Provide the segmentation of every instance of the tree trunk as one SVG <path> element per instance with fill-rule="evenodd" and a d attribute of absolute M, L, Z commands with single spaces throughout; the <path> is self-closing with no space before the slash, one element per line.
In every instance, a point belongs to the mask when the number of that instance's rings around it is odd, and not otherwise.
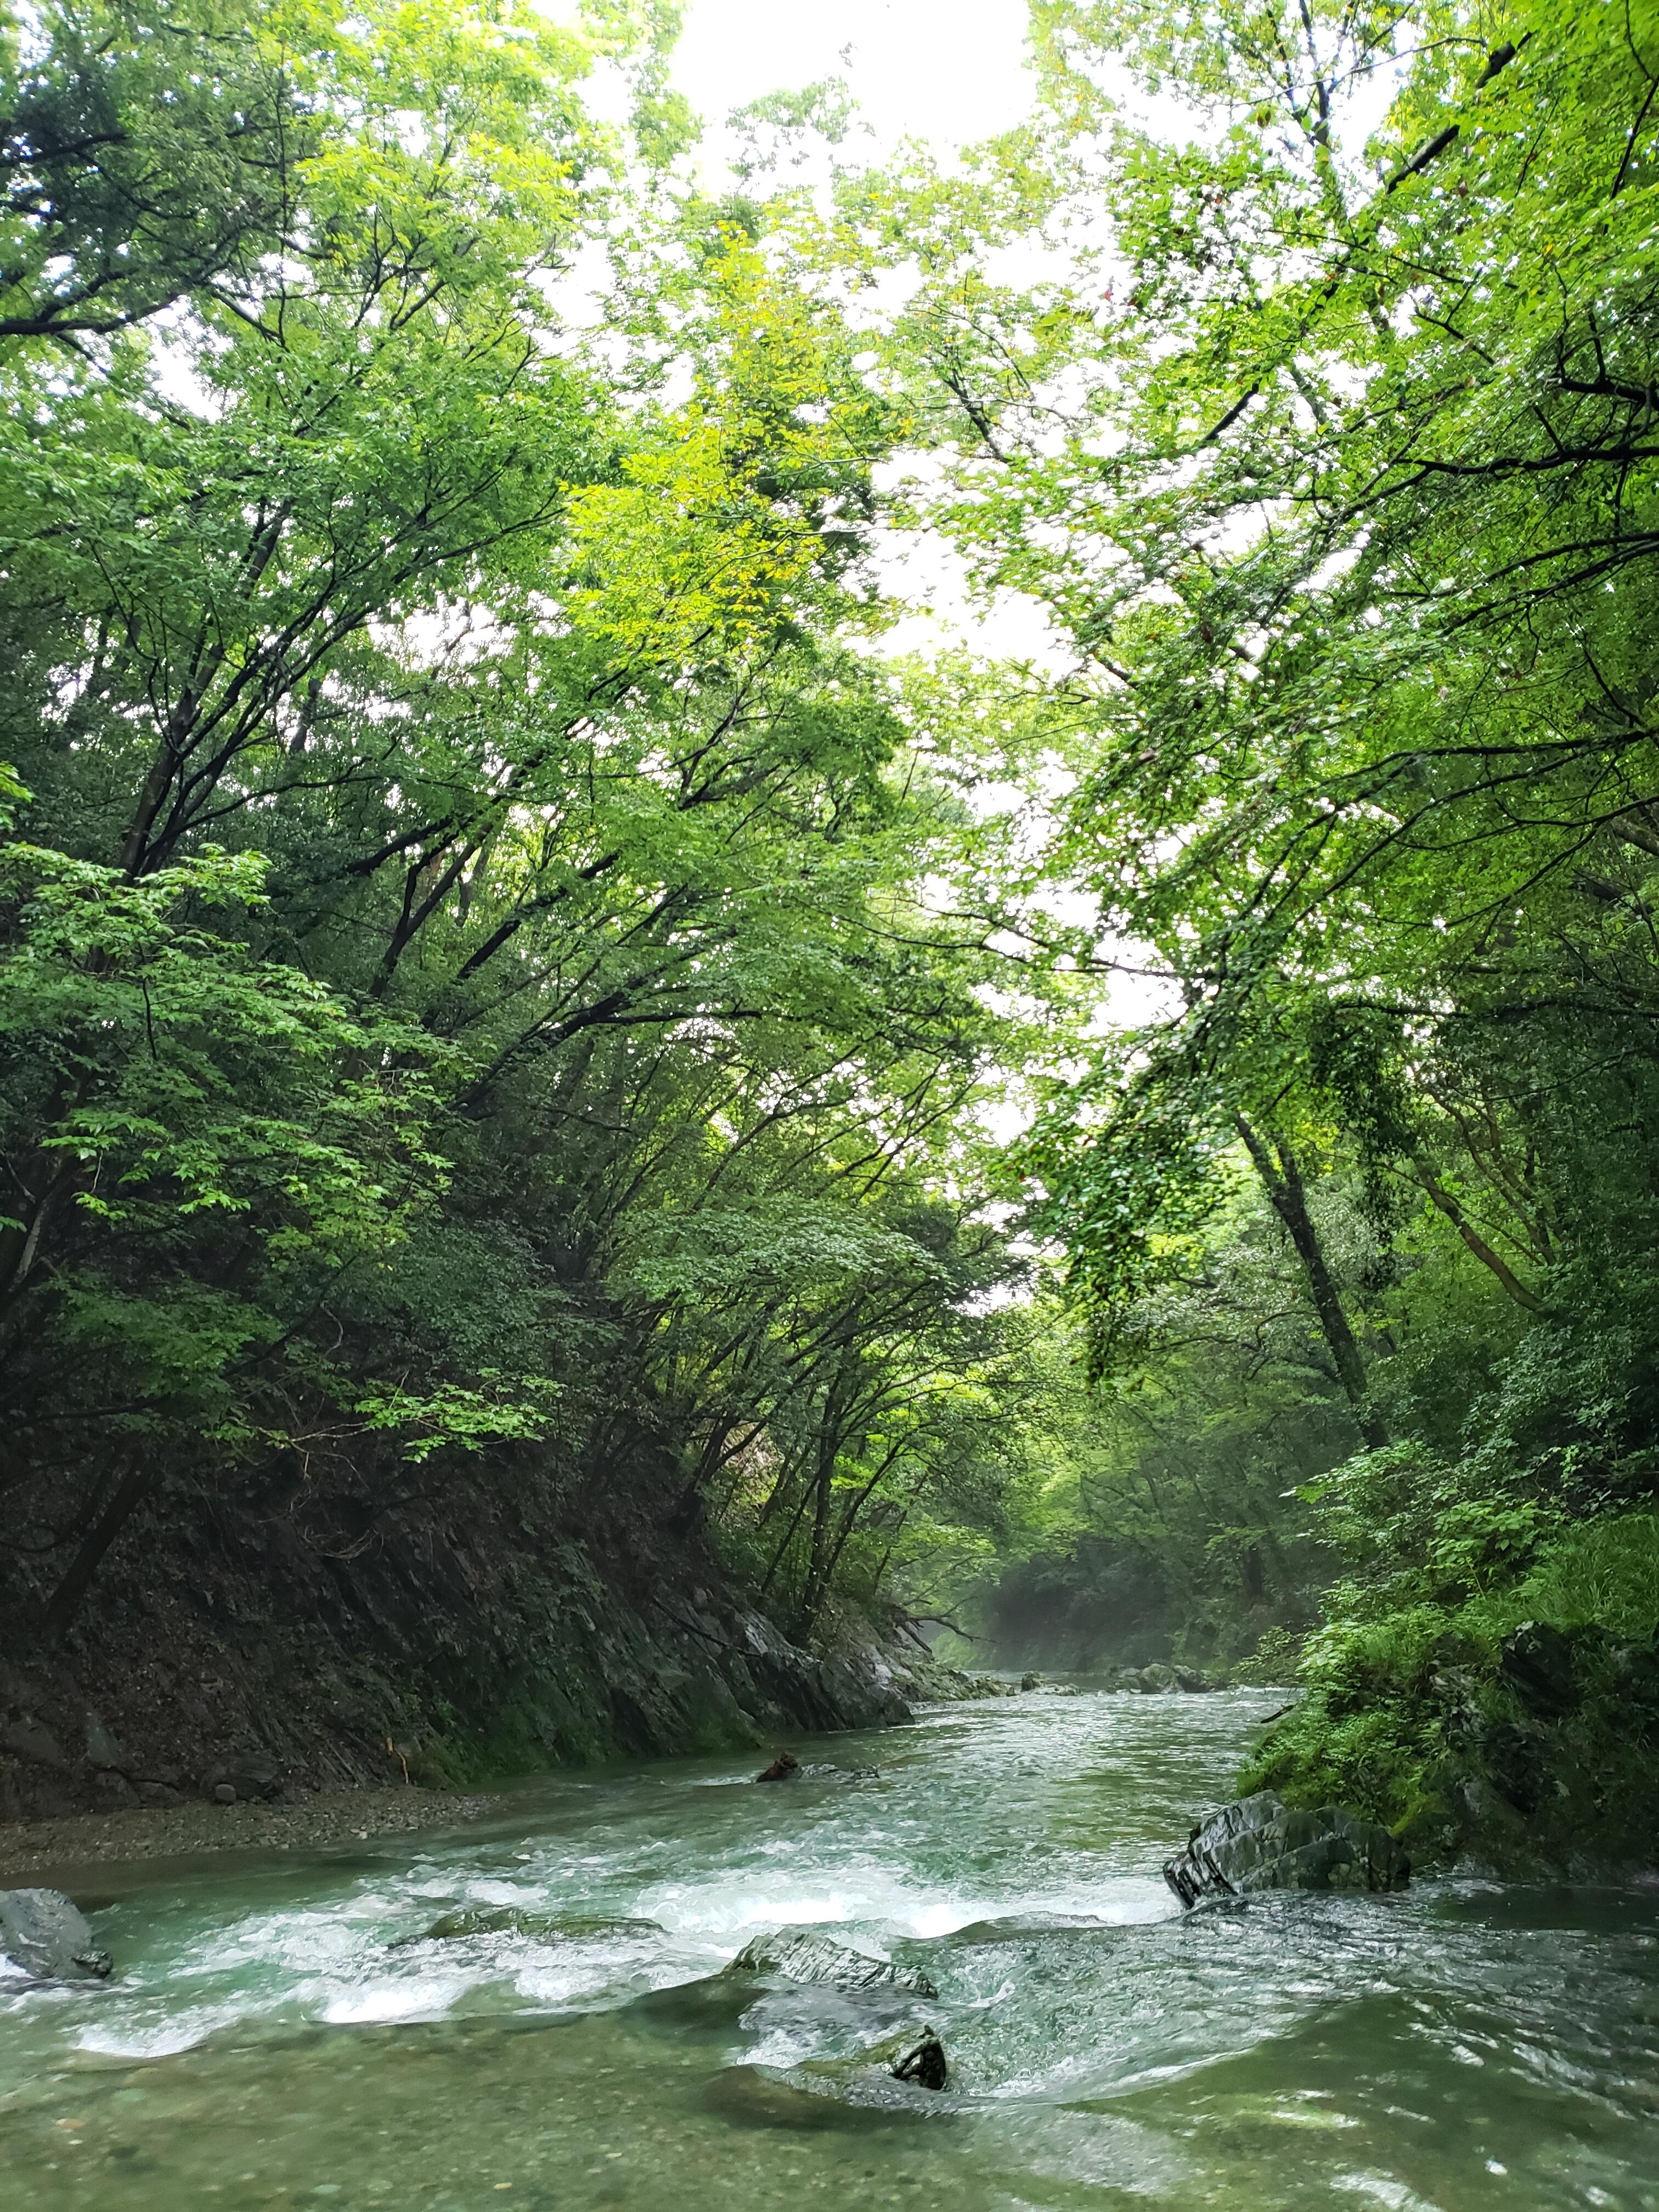
<path fill-rule="evenodd" d="M 1469 1222 L 1458 1201 L 1443 1188 L 1425 1159 L 1420 1154 L 1413 1156 L 1413 1168 L 1431 1202 L 1451 1223 L 1467 1248 L 1495 1276 L 1512 1299 L 1533 1315 L 1543 1313 L 1543 1303 L 1518 1278 Z"/>
<path fill-rule="evenodd" d="M 50 1644 L 59 1641 L 71 1625 L 103 1559 L 156 1480 L 155 1468 L 143 1467 L 129 1470 L 118 1483 L 108 1504 L 84 1538 L 74 1559 L 45 1608 L 41 1624 L 43 1641 Z"/>
<path fill-rule="evenodd" d="M 1307 1208 L 1305 1194 L 1296 1158 L 1285 1141 L 1274 1135 L 1271 1146 L 1241 1113 L 1234 1120 L 1274 1208 L 1304 1267 L 1316 1313 L 1338 1376 L 1365 1443 L 1374 1449 L 1388 1441 L 1386 1429 L 1369 1403 L 1364 1362 Z"/>
<path fill-rule="evenodd" d="M 810 1635 L 820 1609 L 827 1585 L 833 1481 L 838 1455 L 839 1434 L 826 1407 L 825 1428 L 820 1437 L 813 1499 L 813 1514 L 806 1578 L 799 1613 L 799 1632 L 803 1637 Z"/>

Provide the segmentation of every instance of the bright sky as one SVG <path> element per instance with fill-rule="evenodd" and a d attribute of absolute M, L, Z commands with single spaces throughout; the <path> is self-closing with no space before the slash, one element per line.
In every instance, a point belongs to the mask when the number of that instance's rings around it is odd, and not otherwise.
<path fill-rule="evenodd" d="M 771 90 L 799 88 L 829 76 L 844 76 L 883 148 L 908 135 L 927 137 L 943 150 L 990 135 L 1018 122 L 1029 104 L 1030 81 L 1024 70 L 1025 0 L 690 0 L 674 70 L 678 84 L 713 127 L 734 109 Z"/>
<path fill-rule="evenodd" d="M 771 91 L 799 88 L 830 76 L 845 79 L 873 136 L 850 141 L 842 152 L 853 160 L 876 159 L 906 136 L 926 138 L 943 155 L 1018 124 L 1031 103 L 1032 82 L 1025 65 L 1026 0 L 689 0 L 674 65 L 675 80 L 707 125 L 706 150 L 717 160 L 723 150 L 721 126 L 729 112 Z M 981 652 L 1045 659 L 1053 656 L 1046 623 L 1037 609 L 1008 597 L 995 610 L 969 610 L 943 547 L 913 539 L 890 541 L 882 565 L 889 588 L 936 611 L 902 623 L 886 641 L 890 650 L 924 649 L 951 637 L 966 637 Z"/>
<path fill-rule="evenodd" d="M 877 158 L 906 136 L 925 138 L 942 155 L 1013 126 L 1026 114 L 1034 92 L 1025 58 L 1027 0 L 689 0 L 673 76 L 707 125 L 706 152 L 718 159 L 723 150 L 721 126 L 730 112 L 770 91 L 795 89 L 831 75 L 845 79 L 874 136 L 842 149 L 851 159 Z M 886 650 L 927 650 L 960 640 L 984 654 L 1028 659 L 1058 669 L 1070 660 L 1034 602 L 1005 592 L 990 609 L 968 604 L 956 561 L 935 538 L 890 537 L 879 562 L 888 588 L 927 608 L 886 635 Z M 1109 993 L 1114 1013 L 1121 1020 L 1146 1019 L 1164 1003 L 1163 986 L 1121 975 Z M 997 1114 L 1000 1134 L 1011 1139 L 1024 1115 L 1010 1103 Z"/>

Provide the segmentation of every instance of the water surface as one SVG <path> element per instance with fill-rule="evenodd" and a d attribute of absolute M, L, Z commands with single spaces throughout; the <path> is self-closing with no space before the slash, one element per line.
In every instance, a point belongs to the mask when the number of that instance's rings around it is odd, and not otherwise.
<path fill-rule="evenodd" d="M 1379 2206 L 1394 2212 L 1659 2210 L 1659 1900 L 1643 1892 L 1532 1889 L 1446 1880 L 1389 1899 L 1283 1898 L 1178 1917 L 1158 1866 L 1196 1811 L 1218 1798 L 1272 1693 L 1150 1698 L 1046 1692 L 924 1713 L 911 1728 L 798 1747 L 806 1759 L 879 1777 L 753 1786 L 754 1759 L 678 1761 L 553 1778 L 520 1789 L 495 1824 L 333 1850 L 107 1871 L 96 1928 L 118 1964 L 107 1986 L 47 1991 L 0 1981 L 0 2203 L 15 2212 L 170 2212 L 186 2207 L 557 2208 L 793 2212 L 813 2205 L 999 2212 L 1224 2205 L 1237 2212 Z M 765 1984 L 720 1971 L 757 1932 L 801 1925 L 929 1974 L 939 1998 Z M 952 2075 L 943 2094 L 896 2084 L 886 2066 L 927 2026 L 944 2038 Z M 424 1934 L 447 1914 L 514 1909 L 539 1925 L 441 1940 Z"/>

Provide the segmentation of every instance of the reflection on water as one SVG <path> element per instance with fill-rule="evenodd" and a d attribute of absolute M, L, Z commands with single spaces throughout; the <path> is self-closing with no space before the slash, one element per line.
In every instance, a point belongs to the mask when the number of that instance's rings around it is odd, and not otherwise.
<path fill-rule="evenodd" d="M 1659 2210 L 1659 1899 L 1442 1881 L 1389 1899 L 1270 1899 L 1178 1919 L 1157 1870 L 1164 1849 L 1218 1795 L 1267 1698 L 1035 1694 L 927 1715 L 912 1729 L 818 1746 L 820 1761 L 882 1767 L 880 1779 L 750 1787 L 751 1763 L 690 1761 L 546 1780 L 515 1793 L 511 1818 L 434 1843 L 429 1835 L 331 1854 L 133 1873 L 95 1924 L 119 1965 L 110 1985 L 43 1991 L 0 1981 L 0 2174 L 5 2212 L 173 2212 L 181 2206 L 631 2208 L 792 2212 L 804 2203 L 1015 2212 L 1109 2206 L 1300 2212 L 1305 2207 Z M 759 1984 L 720 1971 L 758 1929 L 806 1924 L 871 1954 L 925 1967 L 940 1996 Z M 953 2070 L 942 2095 L 894 2082 L 887 2065 L 925 2025 L 942 2034 Z"/>

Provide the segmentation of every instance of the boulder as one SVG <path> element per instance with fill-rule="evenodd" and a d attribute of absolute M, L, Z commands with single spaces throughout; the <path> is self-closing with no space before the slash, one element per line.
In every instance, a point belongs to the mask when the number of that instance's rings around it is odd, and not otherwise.
<path fill-rule="evenodd" d="M 548 1946 L 603 1937 L 659 1933 L 659 1924 L 647 1919 L 615 1919 L 605 1917 L 559 1916 L 514 1906 L 461 1908 L 445 1914 L 423 1930 L 395 1940 L 390 1948 L 402 1948 L 428 1942 L 451 1942 L 498 1935 L 518 1936 Z"/>
<path fill-rule="evenodd" d="M 948 2085 L 948 2068 L 944 2047 L 935 2033 L 928 2029 L 921 2041 L 890 2069 L 893 2078 L 933 2091 L 943 2091 Z"/>
<path fill-rule="evenodd" d="M 283 1771 L 276 1761 L 262 1753 L 240 1753 L 220 1762 L 202 1776 L 203 1794 L 210 1800 L 223 1803 L 279 1797 L 285 1791 Z M 233 1794 L 228 1797 L 222 1794 L 228 1790 Z"/>
<path fill-rule="evenodd" d="M 0 1954 L 39 1980 L 82 1980 L 106 1978 L 112 1969 L 110 1955 L 98 1946 L 87 1920 L 68 1898 L 53 1889 L 27 1888 L 0 1891 Z"/>
<path fill-rule="evenodd" d="M 25 1761 L 57 1771 L 68 1771 L 71 1765 L 55 1738 L 45 1726 L 27 1717 L 0 1723 L 0 1748 Z"/>
<path fill-rule="evenodd" d="M 1529 1816 L 1540 1808 L 1550 1790 L 1549 1759 L 1538 1729 L 1499 1719 L 1485 1722 L 1477 1738 L 1478 1750 L 1492 1784 L 1502 1797 L 1522 1816 Z"/>
<path fill-rule="evenodd" d="M 1139 1688 L 1145 1693 L 1163 1693 L 1176 1688 L 1176 1676 L 1173 1668 L 1161 1662 L 1155 1662 L 1142 1668 L 1136 1678 Z"/>
<path fill-rule="evenodd" d="M 128 1761 L 118 1742 L 95 1711 L 88 1711 L 85 1717 L 85 1741 L 88 1762 L 95 1770 L 126 1771 Z"/>
<path fill-rule="evenodd" d="M 967 1686 L 967 1695 L 976 1698 L 1017 1696 L 1019 1692 L 1016 1684 L 988 1674 L 964 1676 Z"/>
<path fill-rule="evenodd" d="M 1644 1716 L 1659 1712 L 1659 1641 L 1620 1648 L 1613 1656 L 1613 1675 L 1615 1695 L 1626 1705 L 1635 1707 Z"/>
<path fill-rule="evenodd" d="M 775 1973 L 793 1981 L 853 1991 L 891 1989 L 931 1997 L 939 1996 L 935 1985 L 921 1972 L 866 1955 L 808 1931 L 790 1929 L 756 1937 L 727 1966 L 726 1973 L 753 1975 Z"/>
<path fill-rule="evenodd" d="M 1545 1622 L 1525 1622 L 1504 1640 L 1499 1663 L 1500 1674 L 1529 1713 L 1546 1720 L 1560 1719 L 1577 1711 L 1583 1697 L 1577 1674 L 1578 1666 L 1601 1639 L 1601 1632 L 1593 1629 L 1564 1630 Z"/>
<path fill-rule="evenodd" d="M 1041 1677 L 1036 1672 L 1029 1670 L 1022 1674 L 1019 1687 L 1022 1692 L 1033 1692 L 1041 1686 Z"/>
<path fill-rule="evenodd" d="M 1377 1892 L 1405 1887 L 1409 1879 L 1409 1860 L 1388 1831 L 1338 1807 L 1309 1811 L 1291 1810 L 1273 1792 L 1263 1791 L 1224 1808 L 1193 1829 L 1186 1849 L 1164 1866 L 1165 1880 L 1187 1909 L 1207 1899 L 1237 1896 L 1272 1888 Z"/>

